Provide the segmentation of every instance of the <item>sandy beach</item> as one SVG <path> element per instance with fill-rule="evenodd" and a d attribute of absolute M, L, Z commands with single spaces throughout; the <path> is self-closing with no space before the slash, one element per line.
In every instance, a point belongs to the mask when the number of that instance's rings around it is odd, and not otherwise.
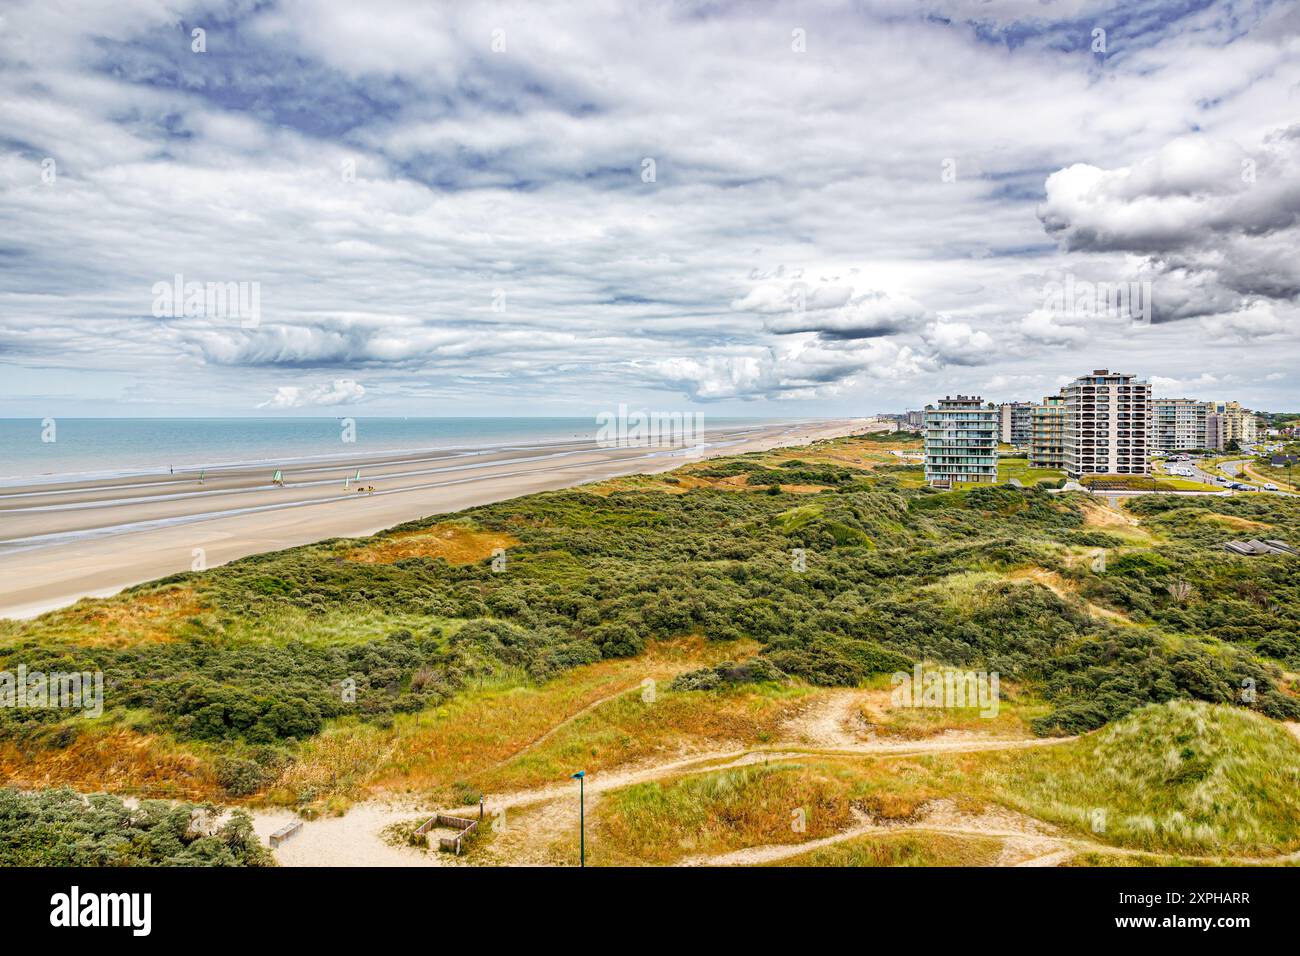
<path fill-rule="evenodd" d="M 195 474 L 125 476 L 87 480 L 37 480 L 0 489 L 0 617 L 32 617 L 88 596 L 105 597 L 129 586 L 198 567 L 212 567 L 253 554 L 283 549 L 333 537 L 364 536 L 406 521 L 529 494 L 622 475 L 665 471 L 699 459 L 798 444 L 881 427 L 856 418 L 709 431 L 704 451 L 640 447 L 603 448 L 590 441 L 472 450 L 450 449 L 419 453 L 347 453 L 334 460 L 283 465 L 283 487 L 269 483 L 275 464 L 219 469 L 199 480 Z M 363 479 L 344 487 L 359 467 Z"/>

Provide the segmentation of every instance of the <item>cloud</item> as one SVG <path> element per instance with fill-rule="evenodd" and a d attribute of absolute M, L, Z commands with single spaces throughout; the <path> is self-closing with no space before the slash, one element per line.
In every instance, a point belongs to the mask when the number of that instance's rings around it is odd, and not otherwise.
<path fill-rule="evenodd" d="M 1284 4 L 1132 2 L 1119 17 L 1104 0 L 997 0 L 974 7 L 959 0 L 687 5 L 576 2 L 425 5 L 376 0 L 364 9 L 325 0 L 210 5 L 202 0 L 127 0 L 113 4 L 13 0 L 0 33 L 0 203 L 8 228 L 0 242 L 0 415 L 104 412 L 213 414 L 308 400 L 321 381 L 366 381 L 366 409 L 389 414 L 570 414 L 613 405 L 630 389 L 646 402 L 773 403 L 763 414 L 856 413 L 960 391 L 964 366 L 995 363 L 1010 387 L 1040 390 L 1120 355 L 1137 371 L 1176 375 L 1223 360 L 1269 370 L 1296 345 L 1296 173 L 1294 15 Z M 1153 281 L 1156 325 L 1079 322 L 1039 317 L 1041 276 L 1067 269 Z M 156 318 L 148 290 L 178 273 L 199 281 L 260 283 L 261 325 L 251 329 L 215 316 Z M 1091 24 L 1106 21 L 1111 52 L 1101 59 L 1086 48 Z M 208 54 L 190 52 L 189 25 L 207 25 Z M 1289 382 L 1264 393 L 1279 403 L 1300 401 Z M 806 52 L 790 49 L 792 23 L 807 29 Z M 888 95 L 862 96 L 864 67 Z M 956 160 L 956 181 L 941 180 L 945 159 Z M 1253 184 L 1241 180 L 1244 159 L 1255 161 Z M 1266 340 L 1266 353 L 1237 347 Z"/>
<path fill-rule="evenodd" d="M 1245 341 L 1272 336 L 1284 331 L 1288 326 L 1270 304 L 1265 302 L 1257 302 L 1231 313 L 1222 313 L 1204 317 L 1200 322 L 1211 340 L 1235 339 Z M 1293 312 L 1292 319 L 1293 326 L 1296 317 Z"/>
<path fill-rule="evenodd" d="M 744 355 L 719 355 L 694 358 L 672 358 L 651 363 L 644 369 L 650 376 L 684 391 L 693 399 L 702 401 L 774 399 L 785 398 L 825 398 L 841 394 L 863 381 L 883 383 L 905 381 L 921 373 L 926 367 L 925 361 L 908 346 L 880 340 L 863 345 L 823 344 L 814 339 L 796 344 L 781 345 Z"/>
<path fill-rule="evenodd" d="M 1025 338 L 1033 342 L 1055 345 L 1081 344 L 1087 341 L 1090 333 L 1087 329 L 1081 326 L 1062 323 L 1058 321 L 1058 316 L 1051 310 L 1040 309 L 1026 315 L 1020 322 L 1019 331 Z"/>
<path fill-rule="evenodd" d="M 1085 164 L 1074 164 L 1049 175 L 1038 215 L 1045 229 L 1068 253 L 1129 253 L 1143 258 L 1138 270 L 1152 282 L 1155 322 L 1206 316 L 1203 326 L 1215 339 L 1229 332 L 1246 338 L 1281 331 L 1281 323 L 1263 303 L 1292 301 L 1300 292 L 1300 168 L 1300 124 L 1274 129 L 1248 152 L 1234 142 L 1205 135 L 1179 137 L 1135 164 L 1107 170 Z"/>
<path fill-rule="evenodd" d="M 923 338 L 940 362 L 951 365 L 978 365 L 989 364 L 998 360 L 1000 353 L 995 349 L 993 337 L 986 332 L 974 329 L 969 323 L 955 321 L 939 320 L 926 327 Z"/>
<path fill-rule="evenodd" d="M 833 295 L 810 296 L 804 309 L 794 309 L 772 316 L 764 325 L 769 331 L 779 334 L 815 332 L 825 339 L 866 339 L 889 335 L 914 329 L 924 320 L 926 312 L 920 304 L 906 296 L 892 297 L 885 292 L 870 291 L 854 296 L 849 289 L 835 289 Z"/>
<path fill-rule="evenodd" d="M 358 403 L 363 399 L 366 389 L 358 383 L 351 380 L 341 379 L 329 384 L 323 384 L 312 387 L 282 386 L 278 387 L 274 396 L 265 402 L 259 403 L 257 407 L 281 410 L 308 407 L 335 406 Z"/>
<path fill-rule="evenodd" d="M 786 285 L 767 283 L 757 286 L 742 298 L 732 302 L 731 308 L 738 311 L 747 311 L 762 314 L 787 313 L 794 311 L 817 311 L 841 307 L 850 300 L 853 291 L 851 286 L 812 286 L 800 281 Z"/>
<path fill-rule="evenodd" d="M 1153 375 L 1149 378 L 1157 397 L 1181 397 L 1185 394 L 1195 394 L 1199 392 L 1216 392 L 1220 390 L 1223 384 L 1220 378 L 1212 373 L 1206 372 L 1194 377 L 1180 378 L 1175 378 L 1158 375 Z"/>

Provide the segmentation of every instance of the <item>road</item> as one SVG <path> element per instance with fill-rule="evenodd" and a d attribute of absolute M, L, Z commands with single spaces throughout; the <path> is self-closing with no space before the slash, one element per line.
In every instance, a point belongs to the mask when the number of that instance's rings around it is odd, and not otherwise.
<path fill-rule="evenodd" d="M 1242 482 L 1251 484 L 1255 491 L 1264 492 L 1263 484 L 1267 483 L 1248 470 L 1251 457 L 1222 461 L 1216 466 L 1222 473 Z M 1188 468 L 1192 473 L 1192 479 L 1209 484 L 1219 484 L 1219 476 L 1206 471 L 1199 466 L 1196 461 L 1168 463 L 1164 466 L 1167 472 L 1171 467 Z M 1294 496 L 1293 492 L 1279 490 L 1266 492 L 1288 496 Z M 1255 451 L 1254 446 L 1247 445 L 1243 450 L 1248 455 L 1253 455 Z M 1229 493 L 1237 493 L 1230 490 Z"/>

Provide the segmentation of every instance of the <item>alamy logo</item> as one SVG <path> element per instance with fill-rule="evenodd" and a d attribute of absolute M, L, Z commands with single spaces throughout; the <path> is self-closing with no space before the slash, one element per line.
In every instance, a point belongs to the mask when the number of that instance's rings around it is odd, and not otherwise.
<path fill-rule="evenodd" d="M 923 672 L 921 665 L 916 663 L 913 673 L 897 672 L 891 676 L 894 687 L 891 697 L 893 707 L 908 708 L 917 707 L 954 709 L 979 707 L 980 717 L 991 718 L 997 716 L 999 709 L 999 672 L 992 673 L 946 669 Z"/>
<path fill-rule="evenodd" d="M 148 936 L 151 931 L 151 893 L 81 893 L 78 886 L 73 885 L 68 893 L 56 893 L 51 898 L 50 924 L 55 927 L 130 927 L 136 937 Z"/>
<path fill-rule="evenodd" d="M 1134 322 L 1150 326 L 1152 319 L 1152 285 L 1150 281 L 1104 282 L 1077 281 L 1072 274 L 1066 274 L 1064 283 L 1050 282 L 1045 286 L 1043 305 L 1045 311 L 1078 319 L 1103 317 L 1126 318 Z"/>
<path fill-rule="evenodd" d="M 704 425 L 703 413 L 629 411 L 627 404 L 619 404 L 617 412 L 601 412 L 596 417 L 598 428 L 596 439 L 597 445 L 602 448 L 618 448 L 640 446 L 691 446 L 701 442 Z"/>
<path fill-rule="evenodd" d="M 206 317 L 239 319 L 243 328 L 250 329 L 260 326 L 260 282 L 254 281 L 224 282 L 186 282 L 183 275 L 178 272 L 171 282 L 159 281 L 152 286 L 152 313 L 155 318 Z"/>
<path fill-rule="evenodd" d="M 96 718 L 103 714 L 103 672 L 54 672 L 28 671 L 25 664 L 20 664 L 16 672 L 0 671 L 0 707 L 23 708 L 59 708 L 81 710 L 85 718 Z"/>

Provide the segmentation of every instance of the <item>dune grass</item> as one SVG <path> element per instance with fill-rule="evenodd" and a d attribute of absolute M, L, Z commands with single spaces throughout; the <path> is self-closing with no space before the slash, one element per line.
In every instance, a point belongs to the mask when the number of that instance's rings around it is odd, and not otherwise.
<path fill-rule="evenodd" d="M 318 807 L 333 796 L 354 799 L 373 791 L 413 794 L 450 806 L 463 801 L 463 793 L 497 787 L 535 785 L 566 777 L 573 770 L 564 764 L 576 738 L 583 739 L 578 749 L 589 751 L 601 734 L 598 720 L 583 725 L 592 737 L 547 736 L 602 700 L 629 695 L 628 710 L 642 706 L 639 690 L 647 678 L 663 684 L 681 671 L 754 653 L 753 642 L 707 642 L 697 638 L 652 643 L 642 657 L 613 659 L 579 667 L 539 685 L 520 672 L 483 680 L 443 705 L 417 713 L 396 715 L 388 727 L 349 718 L 334 722 L 324 733 L 304 744 L 297 759 L 267 796 L 271 803 Z M 612 764 L 623 754 L 637 753 L 639 745 L 629 740 L 622 749 L 606 740 L 607 758 Z M 547 745 L 525 760 L 512 761 L 542 739 Z"/>
<path fill-rule="evenodd" d="M 996 714 L 988 707 L 980 708 L 978 701 L 967 701 L 967 706 L 921 707 L 906 705 L 906 695 L 897 703 L 893 700 L 896 688 L 892 676 L 881 674 L 868 682 L 866 686 L 878 692 L 864 700 L 860 711 L 864 720 L 878 733 L 908 739 L 924 739 L 951 732 L 1011 739 L 1027 739 L 1035 736 L 1030 722 L 1051 712 L 1051 705 L 1022 685 L 1000 681 Z M 923 665 L 923 674 L 947 671 L 946 667 L 928 662 Z"/>
<path fill-rule="evenodd" d="M 81 792 L 110 792 L 159 798 L 201 800 L 226 799 L 203 744 L 176 742 L 165 736 L 138 731 L 120 716 L 110 723 L 95 722 L 77 734 L 70 745 L 49 751 L 36 750 L 14 741 L 0 741 L 0 778 L 10 785 L 26 788 L 69 786 Z"/>
<path fill-rule="evenodd" d="M 1094 734 L 1047 748 L 902 757 L 833 757 L 779 760 L 624 788 L 605 794 L 595 815 L 601 860 L 614 863 L 673 863 L 689 857 L 773 844 L 795 844 L 835 834 L 864 816 L 878 823 L 922 823 L 934 800 L 950 799 L 961 812 L 975 814 L 999 804 L 1097 843 L 1150 853 L 1146 856 L 1081 850 L 1070 865 L 1195 865 L 1212 858 L 1238 862 L 1275 857 L 1300 849 L 1300 744 L 1278 723 L 1239 708 L 1184 701 L 1148 706 Z M 790 865 L 984 865 L 993 847 L 936 848 L 916 833 L 917 844 L 880 845 L 858 837 L 790 859 Z M 794 810 L 805 811 L 803 831 L 790 826 Z"/>
<path fill-rule="evenodd" d="M 444 560 L 451 564 L 471 564 L 486 560 L 499 549 L 504 550 L 520 543 L 513 535 L 475 528 L 463 522 L 443 522 L 423 529 L 391 532 L 375 536 L 345 554 L 343 560 L 374 564 L 390 564 L 410 558 L 431 558 Z"/>
<path fill-rule="evenodd" d="M 1300 744 L 1279 724 L 1252 712 L 1229 706 L 1177 700 L 1147 707 L 1080 740 L 1043 751 L 1006 754 L 987 772 L 986 783 L 1009 805 L 1037 817 L 1081 831 L 1098 840 L 1132 848 L 1198 855 L 1218 853 L 1268 855 L 1300 847 Z"/>
<path fill-rule="evenodd" d="M 898 833 L 855 837 L 766 864 L 770 866 L 793 867 L 891 867 L 990 866 L 997 859 L 1002 843 L 995 838 L 929 833 Z"/>
<path fill-rule="evenodd" d="M 635 688 L 584 713 L 535 746 L 500 765 L 472 779 L 486 791 L 522 789 L 565 778 L 575 767 L 593 773 L 652 759 L 662 759 L 679 754 L 766 743 L 774 739 L 778 729 L 801 700 L 812 691 L 805 687 L 749 684 L 709 691 L 675 691 L 656 689 L 652 700 L 647 700 L 641 688 Z"/>
<path fill-rule="evenodd" d="M 756 845 L 798 843 L 835 834 L 853 822 L 849 803 L 854 790 L 854 774 L 832 763 L 817 764 L 774 763 L 748 766 L 627 787 L 605 795 L 598 809 L 597 823 L 602 853 L 610 860 L 668 865 L 690 855 L 720 853 Z"/>
<path fill-rule="evenodd" d="M 618 864 L 671 864 L 693 856 L 720 854 L 751 847 L 802 843 L 834 835 L 864 819 L 879 824 L 899 824 L 919 820 L 930 801 L 947 797 L 964 812 L 979 813 L 990 803 L 979 783 L 980 754 L 953 754 L 900 758 L 831 755 L 805 758 L 782 757 L 777 753 L 770 761 L 681 776 L 664 781 L 631 786 L 604 793 L 594 815 L 595 841 L 602 862 Z"/>
<path fill-rule="evenodd" d="M 207 605 L 194 588 L 186 585 L 145 585 L 108 599 L 83 599 L 70 607 L 52 612 L 34 621 L 0 619 L 0 646 L 9 645 L 38 632 L 43 642 L 86 647 L 128 647 L 146 643 L 171 641 L 201 633 L 203 616 L 209 611 Z"/>

